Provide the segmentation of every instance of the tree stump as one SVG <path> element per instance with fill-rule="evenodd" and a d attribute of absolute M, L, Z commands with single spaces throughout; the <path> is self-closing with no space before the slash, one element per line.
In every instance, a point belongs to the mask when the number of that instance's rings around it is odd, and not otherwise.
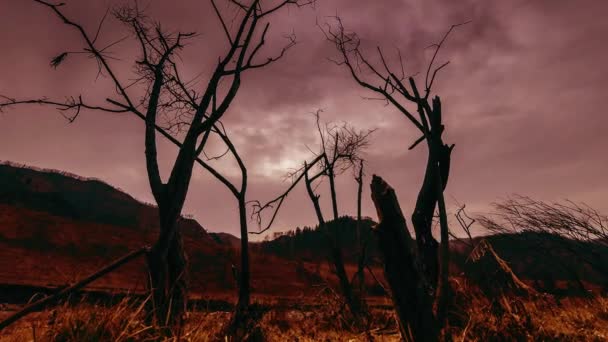
<path fill-rule="evenodd" d="M 402 335 L 406 340 L 415 341 L 436 341 L 438 337 L 438 329 L 433 310 L 433 292 L 425 278 L 414 250 L 414 241 L 409 232 L 394 190 L 383 180 L 374 174 L 371 185 L 372 199 L 377 211 L 379 222 L 374 231 L 378 238 L 378 242 L 384 263 L 384 273 L 390 288 L 391 295 L 398 317 Z"/>

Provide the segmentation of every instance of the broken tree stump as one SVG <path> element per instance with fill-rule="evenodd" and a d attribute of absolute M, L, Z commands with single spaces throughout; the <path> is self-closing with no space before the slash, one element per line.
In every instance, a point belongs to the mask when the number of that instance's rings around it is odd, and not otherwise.
<path fill-rule="evenodd" d="M 398 317 L 403 338 L 409 341 L 437 341 L 439 334 L 437 323 L 433 311 L 433 292 L 426 281 L 414 249 L 414 241 L 409 232 L 394 190 L 381 178 L 374 174 L 371 185 L 371 196 L 377 211 L 379 223 L 374 230 L 384 262 L 384 274 L 390 288 L 391 297 Z"/>

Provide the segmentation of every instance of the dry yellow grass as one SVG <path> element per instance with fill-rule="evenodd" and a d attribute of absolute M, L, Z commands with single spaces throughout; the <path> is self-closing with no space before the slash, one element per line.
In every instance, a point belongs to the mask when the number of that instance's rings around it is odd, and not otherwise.
<path fill-rule="evenodd" d="M 566 299 L 559 305 L 554 302 L 540 299 L 522 302 L 511 300 L 513 311 L 499 315 L 492 312 L 487 301 L 483 299 L 474 299 L 458 315 L 461 319 L 461 326 L 451 327 L 449 331 L 455 341 L 604 341 L 608 340 L 608 299 L 599 297 L 591 299 Z M 83 303 L 76 305 L 63 305 L 47 311 L 33 314 L 3 331 L 0 341 L 142 341 L 159 339 L 159 330 L 146 325 L 142 319 L 141 304 L 124 301 L 112 307 L 106 307 Z M 269 310 L 258 323 L 265 340 L 272 341 L 368 341 L 371 335 L 375 341 L 400 341 L 392 311 L 384 309 L 372 309 L 373 321 L 368 332 L 354 331 L 334 303 L 326 303 L 318 310 Z M 229 312 L 200 312 L 189 313 L 180 341 L 213 341 L 231 316 Z"/>
<path fill-rule="evenodd" d="M 507 299 L 510 311 L 498 314 L 493 311 L 488 301 L 484 299 L 475 299 L 463 315 L 464 327 L 455 327 L 450 330 L 455 341 L 595 341 L 608 341 L 608 299 L 600 297 L 585 299 L 579 298 L 563 300 L 560 304 L 549 298 L 540 298 L 533 300 Z"/>

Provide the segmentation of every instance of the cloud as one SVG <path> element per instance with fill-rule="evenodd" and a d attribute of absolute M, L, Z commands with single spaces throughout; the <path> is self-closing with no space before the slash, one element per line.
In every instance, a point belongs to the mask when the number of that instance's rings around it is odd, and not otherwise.
<path fill-rule="evenodd" d="M 608 8 L 606 1 L 522 1 L 496 2 L 432 0 L 384 1 L 320 0 L 316 9 L 293 10 L 274 21 L 264 54 L 271 55 L 282 48 L 282 34 L 295 32 L 299 43 L 280 61 L 266 69 L 252 71 L 244 75 L 242 88 L 224 122 L 251 173 L 249 199 L 269 200 L 288 186 L 282 175 L 311 155 L 306 146 L 314 147 L 317 139 L 311 112 L 323 108 L 325 121 L 345 121 L 360 129 L 377 129 L 368 153 L 368 175 L 376 173 L 384 177 L 397 191 L 405 212 L 410 212 L 420 185 L 426 153 L 422 145 L 413 152 L 406 149 L 419 136 L 400 112 L 380 102 L 363 99 L 374 95 L 357 86 L 344 69 L 329 60 L 335 53 L 318 28 L 338 13 L 347 28 L 360 34 L 365 51 L 372 56 L 379 45 L 395 66 L 398 47 L 405 56 L 407 73 L 423 72 L 430 56 L 429 44 L 437 42 L 451 25 L 471 19 L 470 23 L 453 32 L 438 60 L 452 62 L 439 76 L 435 88 L 444 103 L 447 142 L 456 143 L 448 195 L 476 210 L 487 210 L 490 202 L 515 192 L 546 199 L 574 198 L 608 213 L 605 197 L 608 190 L 605 150 L 608 145 L 606 106 L 608 49 L 604 43 L 608 23 L 600 17 Z M 82 115 L 74 124 L 68 124 L 49 107 L 28 107 L 0 113 L 0 158 L 101 178 L 146 201 L 151 201 L 144 165 L 142 121 L 132 116 L 89 112 Z M 67 49 L 81 49 L 74 33 L 33 2 L 3 2 L 1 6 L 0 39 L 6 47 L 0 58 L 0 94 L 15 96 L 47 95 L 58 98 L 81 93 L 93 101 L 102 101 L 115 91 L 105 78 L 95 81 L 96 65 L 89 59 L 74 55 L 55 71 L 48 67 L 50 58 Z M 149 2 L 150 14 L 170 27 L 198 31 L 202 36 L 184 52 L 183 74 L 192 78 L 202 72 L 198 85 L 202 87 L 224 43 L 217 22 L 205 1 L 183 1 L 176 4 Z M 209 229 L 237 233 L 236 201 L 228 191 L 210 175 L 196 169 L 185 209 Z M 304 191 L 300 187 L 286 202 L 277 220 L 277 229 L 314 224 L 314 213 Z M 94 31 L 106 5 L 121 1 L 88 1 L 68 1 L 67 9 Z M 339 182 L 340 207 L 344 214 L 354 214 L 356 186 L 348 173 Z M 113 62 L 127 80 L 136 49 L 127 42 L 117 50 L 125 59 Z M 162 173 L 167 176 L 176 150 L 169 143 L 160 143 Z M 240 174 L 235 163 L 228 158 L 215 164 L 238 185 Z M 364 215 L 376 216 L 367 190 L 364 186 Z M 111 40 L 121 35 L 121 28 L 112 24 L 104 32 L 104 39 Z M 322 185 L 321 201 L 328 210 L 327 195 Z"/>

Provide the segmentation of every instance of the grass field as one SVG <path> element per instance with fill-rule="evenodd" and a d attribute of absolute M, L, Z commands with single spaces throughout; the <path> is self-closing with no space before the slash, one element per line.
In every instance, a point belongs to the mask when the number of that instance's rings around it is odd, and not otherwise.
<path fill-rule="evenodd" d="M 454 341 L 608 341 L 608 299 L 601 297 L 591 298 L 572 298 L 559 301 L 549 298 L 522 300 L 510 298 L 506 300 L 509 309 L 500 313 L 492 309 L 490 303 L 484 298 L 468 298 L 452 308 L 451 326 L 448 331 Z M 3 331 L 0 341 L 142 341 L 159 339 L 159 330 L 144 323 L 142 302 L 124 300 L 110 308 L 89 303 L 63 304 L 29 316 Z M 297 309 L 297 303 L 290 308 L 273 308 L 273 303 L 266 301 L 257 305 L 261 312 L 256 331 L 258 338 L 269 341 L 399 341 L 398 328 L 391 307 L 376 302 L 370 310 L 372 318 L 368 328 L 353 327 L 339 304 L 330 296 L 319 297 L 316 309 L 310 309 L 310 303 L 306 303 L 306 309 Z M 231 313 L 226 311 L 208 311 L 203 309 L 188 313 L 179 341 L 204 341 L 225 340 L 220 334 L 221 329 L 229 320 Z M 5 311 L 0 314 L 5 318 L 11 311 Z"/>

